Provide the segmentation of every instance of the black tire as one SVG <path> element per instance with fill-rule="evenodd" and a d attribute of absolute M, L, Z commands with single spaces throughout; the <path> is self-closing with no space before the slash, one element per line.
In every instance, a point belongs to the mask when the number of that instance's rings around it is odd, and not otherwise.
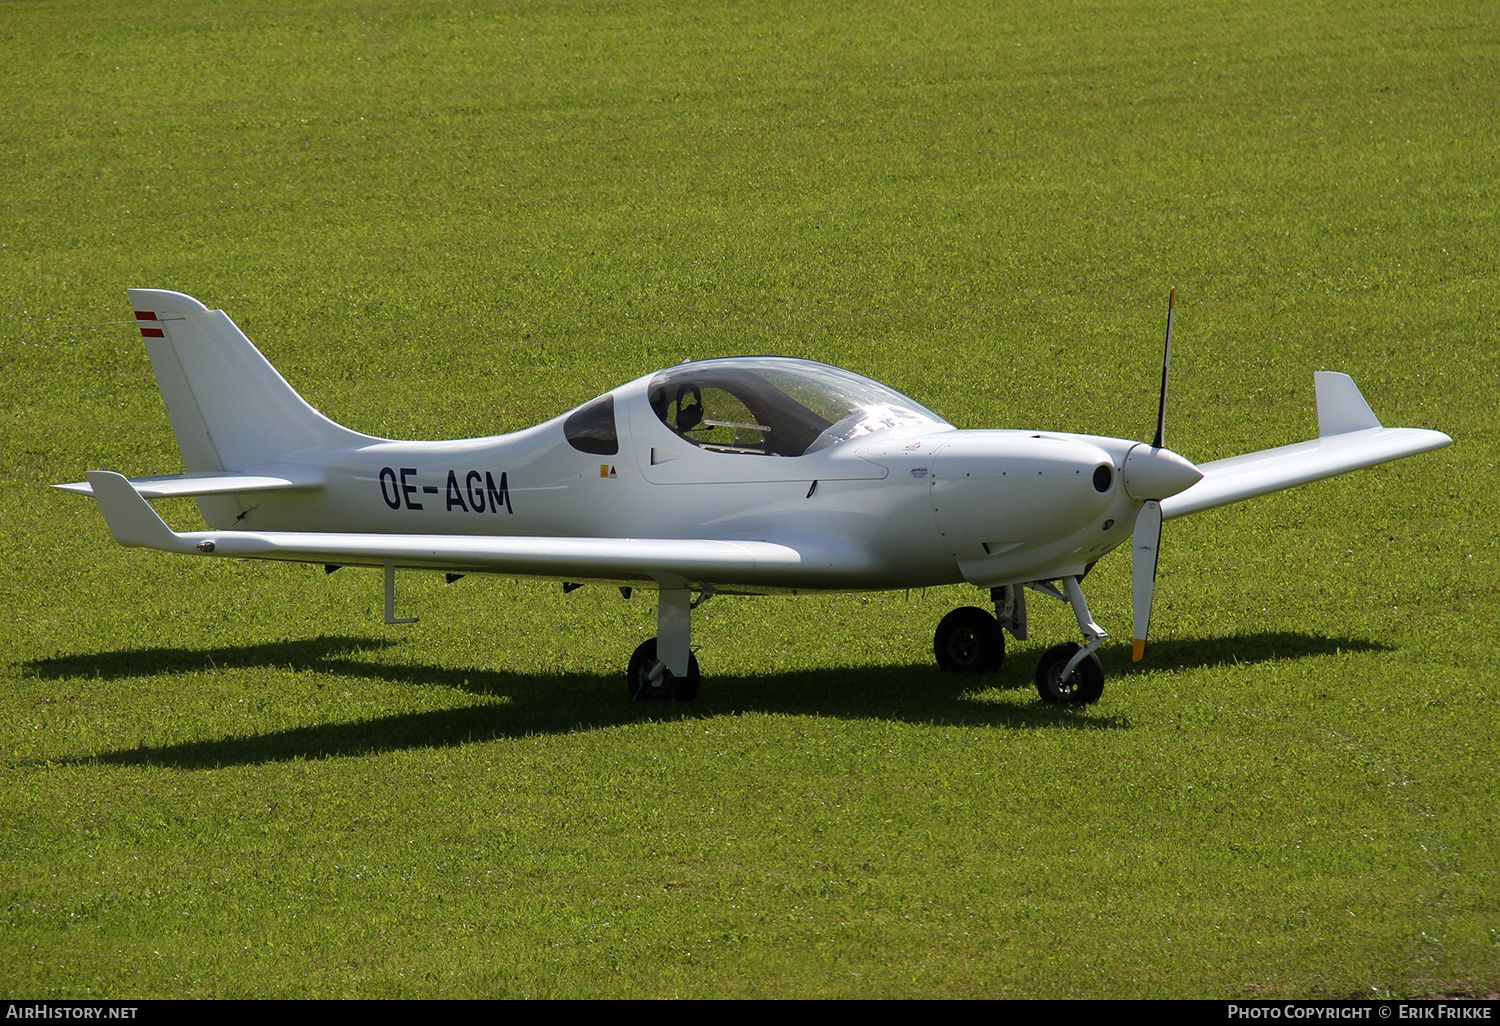
<path fill-rule="evenodd" d="M 693 700 L 698 692 L 700 681 L 699 665 L 695 655 L 690 653 L 688 675 L 676 678 L 668 670 L 654 683 L 649 676 L 657 661 L 657 643 L 654 637 L 637 647 L 629 662 L 627 673 L 627 685 L 631 699 L 642 701 L 664 701 L 674 698 L 684 702 Z"/>
<path fill-rule="evenodd" d="M 1101 661 L 1094 652 L 1082 660 L 1066 680 L 1061 676 L 1067 664 L 1082 646 L 1076 643 L 1063 643 L 1048 649 L 1039 662 L 1036 674 L 1037 687 L 1042 701 L 1058 704 L 1092 704 L 1102 696 L 1105 677 Z"/>
<path fill-rule="evenodd" d="M 1005 642 L 1003 630 L 993 615 L 977 607 L 962 607 L 947 614 L 940 622 L 935 632 L 933 649 L 938 666 L 946 672 L 977 673 L 993 673 L 1001 667 L 1005 656 Z"/>

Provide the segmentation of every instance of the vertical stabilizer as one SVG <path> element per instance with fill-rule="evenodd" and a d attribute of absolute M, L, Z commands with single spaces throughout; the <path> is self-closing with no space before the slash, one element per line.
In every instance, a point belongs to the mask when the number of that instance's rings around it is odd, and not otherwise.
<path fill-rule="evenodd" d="M 375 440 L 330 421 L 300 397 L 222 310 L 211 310 L 189 296 L 174 291 L 131 289 L 129 294 L 187 471 L 238 471 L 272 462 L 288 453 L 311 448 L 339 448 Z"/>

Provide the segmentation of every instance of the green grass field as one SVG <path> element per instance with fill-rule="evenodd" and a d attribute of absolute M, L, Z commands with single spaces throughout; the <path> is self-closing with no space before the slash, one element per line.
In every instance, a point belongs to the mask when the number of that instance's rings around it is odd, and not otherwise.
<path fill-rule="evenodd" d="M 119 2 L 15 0 L 0 3 L 0 553 L 0 993 L 13 997 L 1376 997 L 1500 993 L 1500 787 L 1497 283 L 1500 41 L 1493 3 L 837 3 Z M 1447 430 L 1451 449 L 1168 524 L 1147 661 L 1109 644 L 1104 700 L 1082 711 L 1043 707 L 1030 681 L 1040 650 L 1077 632 L 1066 606 L 1033 602 L 1033 633 L 992 680 L 953 679 L 932 667 L 931 629 L 974 591 L 713 600 L 694 619 L 705 683 L 693 705 L 641 708 L 625 700 L 624 661 L 654 629 L 653 597 L 501 579 L 401 577 L 402 628 L 383 626 L 379 575 L 285 565 L 198 562 L 114 545 L 93 502 L 48 488 L 97 467 L 144 475 L 182 467 L 123 289 L 177 288 L 229 313 L 312 404 L 354 429 L 397 437 L 455 437 L 519 429 L 680 359 L 763 351 L 821 359 L 882 379 L 965 427 L 1034 427 L 1148 438 L 1153 427 L 1167 287 L 1179 288 L 1169 444 L 1198 462 L 1313 435 L 1312 372 L 1349 371 L 1386 424 Z M 1119 638 L 1130 630 L 1128 554 L 1088 577 L 1093 613 Z M 175 527 L 198 525 L 192 503 L 157 504 Z"/>

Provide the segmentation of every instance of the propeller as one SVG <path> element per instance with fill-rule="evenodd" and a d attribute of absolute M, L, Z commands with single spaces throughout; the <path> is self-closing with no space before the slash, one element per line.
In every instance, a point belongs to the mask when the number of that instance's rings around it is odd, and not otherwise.
<path fill-rule="evenodd" d="M 1156 432 L 1152 444 L 1153 448 L 1160 449 L 1165 447 L 1164 434 L 1169 374 L 1173 319 L 1175 308 L 1175 286 L 1169 290 L 1169 303 L 1158 414 Z"/>
<path fill-rule="evenodd" d="M 1159 556 L 1162 521 L 1161 500 L 1190 486 L 1203 476 L 1186 460 L 1165 448 L 1165 425 L 1175 293 L 1174 287 L 1170 292 L 1161 386 L 1156 432 L 1148 451 L 1141 453 L 1142 446 L 1136 446 L 1127 456 L 1125 468 L 1125 488 L 1132 497 L 1144 500 L 1134 528 L 1132 545 L 1133 661 L 1142 660 L 1149 628 Z"/>
<path fill-rule="evenodd" d="M 1133 534 L 1132 551 L 1132 586 L 1133 622 L 1132 661 L 1138 662 L 1143 658 L 1150 622 L 1155 580 L 1157 571 L 1162 520 L 1160 501 L 1150 500 L 1144 503 L 1138 515 Z"/>

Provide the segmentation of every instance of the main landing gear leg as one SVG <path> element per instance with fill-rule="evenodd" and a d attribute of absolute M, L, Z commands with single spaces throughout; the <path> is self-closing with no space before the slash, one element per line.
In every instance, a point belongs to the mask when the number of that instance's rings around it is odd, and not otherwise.
<path fill-rule="evenodd" d="M 1066 600 L 1072 607 L 1086 644 L 1067 643 L 1052 647 L 1044 654 L 1037 668 L 1036 681 L 1040 697 L 1046 702 L 1087 704 L 1097 701 L 1103 691 L 1104 671 L 1095 651 L 1109 635 L 1093 620 L 1077 577 L 1067 577 L 1062 579 L 1063 595 L 1046 586 L 1038 589 Z"/>
<path fill-rule="evenodd" d="M 1028 620 L 1025 587 L 1020 584 L 990 588 L 991 599 L 994 605 L 996 618 L 1002 628 L 1008 631 L 1020 642 L 1028 639 Z"/>
<path fill-rule="evenodd" d="M 641 644 L 632 655 L 627 673 L 627 684 L 632 698 L 642 700 L 663 700 L 675 697 L 680 701 L 691 701 L 696 695 L 700 680 L 698 664 L 690 649 L 692 599 L 686 580 L 674 579 L 660 582 L 657 636 Z"/>

